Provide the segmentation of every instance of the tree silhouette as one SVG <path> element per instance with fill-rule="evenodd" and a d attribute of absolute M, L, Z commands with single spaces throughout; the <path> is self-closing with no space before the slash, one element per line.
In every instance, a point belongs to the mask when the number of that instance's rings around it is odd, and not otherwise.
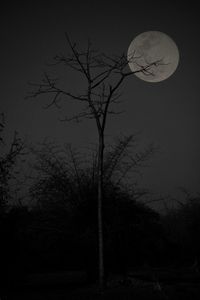
<path fill-rule="evenodd" d="M 86 194 L 91 190 L 97 190 L 98 179 L 97 168 L 97 157 L 98 153 L 96 149 L 91 149 L 91 152 L 86 155 L 82 153 L 68 144 L 61 147 L 52 142 L 45 141 L 38 146 L 32 148 L 32 153 L 35 157 L 32 167 L 35 174 L 34 180 L 30 190 L 32 197 L 44 206 L 46 205 L 49 207 L 59 202 L 65 208 L 75 206 L 87 198 Z M 138 187 L 136 177 L 133 178 L 133 173 L 137 175 L 141 173 L 141 169 L 146 166 L 146 162 L 154 155 L 157 149 L 154 145 L 148 145 L 143 151 L 137 150 L 136 135 L 129 135 L 116 139 L 115 143 L 106 148 L 104 160 L 104 189 L 108 189 L 110 185 L 120 189 L 126 189 L 133 195 L 135 200 L 145 196 L 149 193 L 149 191 Z M 130 176 L 132 180 L 129 182 Z"/>
<path fill-rule="evenodd" d="M 50 95 L 51 99 L 46 108 L 53 106 L 59 107 L 60 103 L 64 99 L 72 100 L 79 103 L 82 108 L 79 112 L 71 116 L 66 116 L 62 121 L 69 121 L 74 120 L 78 122 L 85 118 L 90 119 L 94 119 L 96 124 L 98 135 L 98 148 L 97 169 L 98 185 L 97 183 L 98 205 L 98 225 L 99 269 L 99 281 L 100 287 L 103 287 L 104 281 L 103 237 L 103 221 L 102 208 L 103 196 L 104 174 L 104 165 L 105 131 L 108 115 L 121 113 L 112 107 L 120 101 L 120 88 L 126 79 L 136 73 L 142 72 L 145 76 L 152 75 L 151 66 L 158 66 L 163 61 L 156 61 L 150 64 L 142 65 L 134 72 L 130 71 L 127 67 L 130 61 L 138 65 L 135 53 L 128 60 L 126 53 L 119 56 L 110 56 L 93 49 L 91 42 L 88 41 L 86 50 L 79 50 L 75 42 L 74 44 L 67 33 L 65 35 L 71 53 L 65 55 L 63 54 L 55 56 L 53 65 L 58 65 L 62 64 L 78 73 L 84 79 L 85 89 L 82 93 L 78 92 L 72 93 L 71 91 L 63 89 L 58 80 L 52 77 L 48 74 L 44 72 L 44 77 L 40 83 L 30 83 L 33 89 L 27 97 L 35 97 L 39 96 Z"/>
<path fill-rule="evenodd" d="M 49 218 L 52 214 L 56 222 L 37 222 L 38 231 L 41 225 L 41 231 L 45 229 L 50 230 L 54 232 L 61 231 L 65 232 L 64 228 L 71 228 L 71 232 L 79 245 L 79 249 L 75 260 L 75 249 L 72 255 L 66 252 L 66 256 L 72 261 L 76 263 L 81 257 L 85 257 L 78 267 L 82 266 L 83 260 L 88 276 L 88 280 L 95 280 L 97 275 L 97 269 L 95 263 L 97 256 L 97 220 L 96 216 L 97 204 L 97 189 L 96 154 L 91 148 L 91 154 L 87 154 L 89 159 L 84 155 L 84 161 L 80 152 L 68 145 L 61 147 L 48 141 L 34 148 L 34 153 L 37 157 L 32 167 L 36 170 L 35 179 L 30 190 L 31 197 L 37 208 Z M 137 176 L 131 176 L 133 172 L 141 171 L 142 166 L 146 166 L 146 163 L 153 153 L 153 149 L 149 147 L 143 152 L 136 151 L 136 136 L 128 136 L 116 140 L 115 144 L 111 146 L 107 146 L 104 159 L 104 248 L 105 271 L 107 275 L 110 271 L 126 273 L 128 261 L 130 267 L 134 262 L 141 263 L 146 255 L 143 249 L 137 251 L 140 240 L 144 237 L 145 230 L 147 231 L 148 241 L 156 231 L 152 228 L 153 216 L 152 219 L 150 211 L 142 202 L 150 195 L 149 191 L 140 187 L 136 184 Z M 65 225 L 59 226 L 60 223 L 61 213 L 64 217 Z M 66 243 L 70 248 L 74 244 L 66 237 Z M 139 230 L 143 231 L 143 235 L 136 237 Z M 126 180 L 129 176 L 133 177 L 131 181 Z M 146 227 L 149 216 L 151 220 Z M 138 245 L 134 244 L 135 238 L 138 242 Z M 57 214 L 60 218 L 56 219 Z"/>
<path fill-rule="evenodd" d="M 184 188 L 180 188 L 183 193 L 184 198 L 180 200 L 172 199 L 177 202 L 177 206 L 172 209 L 168 209 L 167 214 L 163 218 L 164 224 L 166 228 L 167 233 L 171 242 L 179 249 L 178 260 L 176 256 L 176 261 L 180 260 L 182 264 L 192 264 L 197 267 L 194 262 L 199 262 L 200 258 L 200 245 L 198 236 L 200 232 L 200 194 L 196 193 L 192 194 L 188 190 Z"/>
<path fill-rule="evenodd" d="M 1 114 L 0 123 L 0 151 L 1 149 L 0 156 L 0 210 L 4 211 L 9 200 L 11 196 L 10 195 L 9 182 L 11 179 L 15 179 L 15 174 L 12 172 L 16 164 L 17 160 L 21 155 L 25 154 L 24 149 L 25 151 L 25 145 L 24 141 L 20 138 L 17 132 L 15 132 L 12 140 L 9 146 L 7 147 L 4 136 L 3 135 L 5 127 L 5 119 L 4 114 Z"/>

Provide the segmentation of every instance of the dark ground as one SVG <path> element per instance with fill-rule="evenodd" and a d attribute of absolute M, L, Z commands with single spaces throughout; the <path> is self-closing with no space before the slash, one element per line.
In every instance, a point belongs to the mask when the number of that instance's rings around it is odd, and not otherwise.
<path fill-rule="evenodd" d="M 99 293 L 97 286 L 94 284 L 88 284 L 84 272 L 72 272 L 40 274 L 29 275 L 23 283 L 13 286 L 8 291 L 4 291 L 4 295 L 2 294 L 0 300 L 59 300 L 63 299 L 70 300 L 88 299 L 87 300 L 107 299 L 126 300 L 132 299 L 140 300 L 167 300 L 186 300 L 200 299 L 200 273 L 189 270 L 187 272 L 183 270 L 156 270 L 156 272 L 148 271 L 136 272 L 132 273 L 125 279 L 119 276 L 111 276 L 108 282 L 108 286 L 103 293 Z"/>

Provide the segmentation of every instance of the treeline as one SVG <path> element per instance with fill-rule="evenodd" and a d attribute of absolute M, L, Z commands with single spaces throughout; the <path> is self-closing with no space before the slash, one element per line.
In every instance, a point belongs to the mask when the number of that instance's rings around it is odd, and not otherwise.
<path fill-rule="evenodd" d="M 31 162 L 32 173 L 28 196 L 29 204 L 12 206 L 8 205 L 14 197 L 9 188 L 9 183 L 16 178 L 16 174 L 13 170 L 18 158 L 26 153 L 23 141 L 15 136 L 9 151 L 2 154 L 0 158 L 1 176 L 1 202 L 0 221 L 1 265 L 2 285 L 11 284 L 25 278 L 27 273 L 38 272 L 48 272 L 70 270 L 86 270 L 89 280 L 96 280 L 98 265 L 97 214 L 97 177 L 96 173 L 97 159 L 95 150 L 88 156 L 82 155 L 70 146 L 60 148 L 53 143 L 44 143 L 39 147 L 29 147 L 28 153 L 35 157 Z M 147 190 L 139 188 L 137 181 L 131 183 L 128 178 L 135 178 L 155 152 L 156 148 L 151 145 L 143 150 L 130 155 L 137 145 L 135 135 L 117 139 L 113 145 L 107 149 L 104 164 L 104 186 L 103 219 L 105 264 L 107 276 L 110 272 L 125 274 L 130 270 L 147 265 L 155 267 L 168 266 L 174 267 L 191 266 L 200 259 L 200 244 L 199 240 L 200 228 L 200 196 L 195 197 L 188 195 L 186 201 L 181 203 L 176 209 L 167 211 L 165 215 L 161 215 L 142 202 L 147 197 L 152 197 Z"/>
<path fill-rule="evenodd" d="M 64 207 L 59 203 L 46 207 L 36 207 L 30 210 L 25 207 L 15 207 L 1 217 L 1 270 L 7 271 L 8 278 L 11 282 L 25 278 L 28 273 L 37 272 L 53 272 L 71 270 L 86 270 L 89 280 L 95 280 L 97 273 L 98 261 L 97 232 L 95 198 L 91 193 L 84 201 L 80 201 L 73 209 Z M 186 204 L 163 216 L 144 205 L 136 201 L 127 193 L 111 186 L 105 198 L 104 213 L 104 239 L 106 272 L 125 274 L 129 271 L 148 265 L 152 267 L 190 267 L 199 260 L 200 246 L 199 238 L 200 228 L 200 199 L 190 199 Z"/>

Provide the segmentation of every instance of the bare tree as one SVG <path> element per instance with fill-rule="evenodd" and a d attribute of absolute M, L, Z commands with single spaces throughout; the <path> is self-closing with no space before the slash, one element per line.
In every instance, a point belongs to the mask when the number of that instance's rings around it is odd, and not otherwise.
<path fill-rule="evenodd" d="M 85 201 L 90 189 L 97 190 L 98 174 L 97 175 L 98 157 L 98 150 L 95 148 L 86 153 L 82 153 L 69 144 L 62 146 L 57 145 L 53 142 L 46 140 L 36 146 L 30 149 L 35 158 L 32 164 L 32 169 L 34 173 L 31 178 L 33 181 L 30 191 L 32 198 L 39 201 L 47 204 L 60 202 L 65 208 L 69 208 L 69 205 L 73 206 Z M 137 186 L 137 176 L 142 174 L 142 169 L 148 166 L 147 163 L 157 151 L 157 147 L 151 144 L 146 147 L 142 151 L 138 149 L 137 135 L 126 136 L 118 137 L 112 145 L 107 145 L 104 155 L 103 176 L 104 174 L 104 193 L 112 186 L 128 192 L 135 201 L 144 197 L 150 195 L 148 190 Z M 48 201 L 51 203 L 46 203 Z"/>
<path fill-rule="evenodd" d="M 12 172 L 13 170 L 16 165 L 17 160 L 21 155 L 25 154 L 24 149 L 25 151 L 25 145 L 24 141 L 20 138 L 17 132 L 15 132 L 12 140 L 9 146 L 6 145 L 6 142 L 3 136 L 3 134 L 5 127 L 5 118 L 4 114 L 0 114 L 0 151 L 0 204 L 0 209 L 4 210 L 8 201 L 10 197 L 9 180 L 16 179 L 15 176 L 17 175 Z"/>
<path fill-rule="evenodd" d="M 72 42 L 68 35 L 69 34 L 65 34 L 66 40 L 70 49 L 70 53 L 66 55 L 63 54 L 55 56 L 53 65 L 58 65 L 62 64 L 80 74 L 84 78 L 85 90 L 82 94 L 78 92 L 73 93 L 62 88 L 58 80 L 53 78 L 46 73 L 40 83 L 30 83 L 33 89 L 27 97 L 34 97 L 46 95 L 52 96 L 46 108 L 53 106 L 59 107 L 62 100 L 72 100 L 81 104 L 82 108 L 79 112 L 74 115 L 65 117 L 62 121 L 69 121 L 74 120 L 78 122 L 84 118 L 95 119 L 98 135 L 98 161 L 97 165 L 98 183 L 98 222 L 99 268 L 99 285 L 103 288 L 104 280 L 103 238 L 103 219 L 102 212 L 104 171 L 103 168 L 105 142 L 104 139 L 108 114 L 118 114 L 119 112 L 113 109 L 113 105 L 120 102 L 120 88 L 126 79 L 136 73 L 141 72 L 147 76 L 152 74 L 151 66 L 156 66 L 163 63 L 160 61 L 156 61 L 150 64 L 142 65 L 138 67 L 137 58 L 134 53 L 128 62 L 127 55 L 115 56 L 109 56 L 93 49 L 90 41 L 88 40 L 87 49 L 83 51 L 78 49 L 77 44 Z M 137 71 L 133 72 L 126 67 L 130 61 L 137 64 Z"/>

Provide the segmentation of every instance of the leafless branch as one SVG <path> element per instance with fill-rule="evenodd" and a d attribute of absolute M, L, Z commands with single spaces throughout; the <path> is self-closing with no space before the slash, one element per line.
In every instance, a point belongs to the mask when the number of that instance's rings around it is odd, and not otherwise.
<path fill-rule="evenodd" d="M 91 42 L 89 40 L 85 51 L 81 51 L 78 49 L 77 44 L 73 42 L 67 33 L 64 34 L 71 53 L 66 55 L 61 54 L 54 57 L 55 64 L 63 63 L 67 66 L 81 73 L 84 77 L 86 81 L 86 86 L 85 93 L 81 95 L 76 92 L 75 93 L 59 88 L 58 79 L 52 78 L 45 72 L 41 83 L 29 83 L 33 90 L 29 93 L 28 97 L 35 98 L 46 94 L 51 96 L 50 102 L 43 107 L 47 109 L 53 106 L 60 108 L 62 99 L 70 99 L 79 102 L 85 103 L 86 107 L 78 113 L 71 117 L 67 117 L 61 120 L 70 121 L 74 120 L 78 122 L 84 118 L 95 119 L 99 131 L 104 132 L 108 114 L 120 114 L 113 109 L 111 111 L 109 108 L 111 104 L 115 104 L 120 102 L 119 99 L 121 95 L 120 88 L 127 77 L 140 72 L 147 76 L 152 75 L 151 67 L 163 64 L 163 60 L 161 59 L 152 63 L 145 62 L 145 65 L 138 65 L 136 56 L 134 61 L 137 65 L 137 70 L 133 72 L 126 70 L 127 66 L 130 61 L 125 54 L 118 56 L 114 55 L 110 56 L 99 52 L 93 49 Z M 133 54 L 132 61 L 134 58 L 135 52 Z"/>

